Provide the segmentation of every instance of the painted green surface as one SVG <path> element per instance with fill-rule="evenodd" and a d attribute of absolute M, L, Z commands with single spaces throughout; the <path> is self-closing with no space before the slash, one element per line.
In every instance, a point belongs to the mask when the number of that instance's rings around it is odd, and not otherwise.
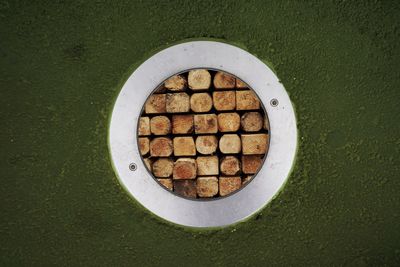
<path fill-rule="evenodd" d="M 87 266 L 236 266 L 297 265 L 395 266 L 400 264 L 400 107 L 400 48 L 400 7 L 398 1 L 225 1 L 40 1 L 1 1 L 0 6 L 1 168 L 0 205 L 0 266 L 46 266 L 50 265 Z M 168 224 L 154 217 L 129 198 L 118 183 L 110 163 L 107 145 L 107 126 L 112 105 L 124 80 L 135 65 L 155 50 L 184 39 L 199 37 L 223 39 L 246 48 L 250 52 L 271 63 L 287 89 L 296 107 L 300 140 L 297 164 L 286 186 L 279 196 L 259 214 L 248 221 L 226 229 L 203 231 L 186 229 Z"/>

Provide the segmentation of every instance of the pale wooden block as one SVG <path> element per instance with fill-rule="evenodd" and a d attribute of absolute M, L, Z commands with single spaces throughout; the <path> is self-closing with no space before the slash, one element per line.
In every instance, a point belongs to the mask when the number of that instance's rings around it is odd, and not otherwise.
<path fill-rule="evenodd" d="M 145 158 L 143 159 L 145 164 L 145 165 L 150 172 L 152 172 L 152 167 L 153 159 L 151 158 Z"/>
<path fill-rule="evenodd" d="M 173 115 L 172 118 L 172 133 L 175 134 L 187 134 L 192 133 L 194 128 L 193 115 Z"/>
<path fill-rule="evenodd" d="M 138 132 L 139 136 L 146 136 L 151 134 L 150 127 L 150 118 L 148 117 L 140 117 L 139 122 L 139 127 Z"/>
<path fill-rule="evenodd" d="M 157 179 L 160 183 L 160 184 L 166 188 L 171 191 L 173 190 L 173 184 L 172 179 Z"/>
<path fill-rule="evenodd" d="M 148 114 L 166 113 L 166 95 L 164 94 L 152 94 L 148 99 L 145 104 L 145 112 Z"/>
<path fill-rule="evenodd" d="M 239 130 L 240 126 L 240 118 L 239 114 L 235 113 L 221 113 L 217 115 L 218 119 L 218 128 L 220 132 L 235 132 Z"/>
<path fill-rule="evenodd" d="M 217 115 L 215 114 L 203 114 L 199 115 L 194 115 L 194 124 L 195 132 L 196 134 L 205 133 L 217 133 L 218 131 Z"/>
<path fill-rule="evenodd" d="M 249 132 L 254 132 L 259 131 L 262 129 L 263 125 L 263 119 L 262 115 L 258 112 L 247 112 L 243 114 L 241 118 L 241 125 L 243 130 Z"/>
<path fill-rule="evenodd" d="M 240 137 L 236 134 L 225 134 L 220 138 L 219 143 L 219 148 L 222 153 L 227 154 L 233 154 L 240 153 L 241 149 L 241 142 Z"/>
<path fill-rule="evenodd" d="M 169 118 L 165 116 L 156 116 L 150 119 L 150 128 L 152 133 L 156 135 L 165 135 L 170 133 L 171 131 L 171 124 Z"/>
<path fill-rule="evenodd" d="M 212 197 L 218 194 L 218 181 L 217 177 L 211 176 L 209 177 L 201 177 L 197 178 L 196 184 L 197 194 L 200 197 Z"/>
<path fill-rule="evenodd" d="M 213 101 L 215 109 L 219 111 L 234 110 L 236 105 L 236 95 L 235 91 L 219 91 L 217 92 L 213 92 Z"/>
<path fill-rule="evenodd" d="M 194 93 L 190 98 L 190 102 L 191 110 L 195 112 L 207 112 L 211 110 L 213 103 L 210 94 L 206 93 Z"/>
<path fill-rule="evenodd" d="M 267 150 L 269 140 L 267 134 L 243 134 L 241 135 L 242 145 L 242 150 L 244 155 L 259 154 L 265 154 Z"/>
<path fill-rule="evenodd" d="M 166 112 L 171 113 L 189 112 L 190 108 L 190 98 L 188 94 L 183 92 L 181 93 L 170 93 L 166 94 Z"/>
<path fill-rule="evenodd" d="M 197 175 L 197 166 L 196 161 L 195 159 L 187 158 L 179 158 L 179 159 L 175 161 L 173 171 L 173 179 L 195 179 Z"/>
<path fill-rule="evenodd" d="M 196 140 L 196 148 L 198 152 L 205 155 L 209 155 L 215 153 L 218 145 L 218 141 L 216 137 L 212 135 L 208 135 L 204 136 L 198 136 Z"/>
<path fill-rule="evenodd" d="M 152 171 L 154 175 L 154 176 L 159 177 L 163 177 L 163 178 L 171 176 L 173 171 L 174 163 L 171 159 L 167 158 L 159 158 L 153 163 L 152 167 Z"/>
<path fill-rule="evenodd" d="M 219 192 L 220 196 L 225 196 L 241 188 L 241 178 L 239 177 L 220 177 L 219 180 Z"/>
<path fill-rule="evenodd" d="M 220 71 L 219 71 L 215 74 L 213 82 L 215 89 L 232 89 L 235 87 L 235 83 L 236 81 L 235 77 L 227 73 Z"/>
<path fill-rule="evenodd" d="M 164 137 L 157 137 L 150 141 L 150 155 L 154 157 L 169 157 L 172 153 L 173 151 L 173 147 L 171 139 Z"/>
<path fill-rule="evenodd" d="M 195 70 L 190 70 L 188 76 L 188 80 L 189 88 L 193 90 L 206 90 L 210 88 L 211 82 L 211 76 L 210 74 L 207 70 L 203 69 L 197 69 Z"/>
<path fill-rule="evenodd" d="M 191 156 L 196 155 L 196 151 L 195 144 L 193 138 L 194 137 L 175 137 L 173 140 L 174 151 L 174 155 L 177 156 Z"/>
<path fill-rule="evenodd" d="M 255 93 L 251 90 L 247 90 L 243 91 L 236 91 L 236 109 L 239 110 L 249 110 L 260 109 L 260 103 L 258 98 Z"/>
<path fill-rule="evenodd" d="M 248 85 L 241 80 L 237 78 L 236 79 L 236 88 L 241 89 L 248 88 Z"/>
<path fill-rule="evenodd" d="M 166 88 L 171 91 L 182 91 L 186 88 L 187 82 L 185 77 L 181 75 L 174 75 L 165 81 L 164 85 L 165 87 Z"/>
<path fill-rule="evenodd" d="M 150 148 L 150 142 L 149 138 L 145 137 L 141 137 L 137 140 L 139 140 L 139 148 L 141 155 L 145 155 L 149 152 Z"/>
<path fill-rule="evenodd" d="M 239 173 L 240 171 L 240 163 L 238 159 L 234 156 L 227 156 L 223 158 L 222 159 L 220 165 L 220 170 L 222 174 L 227 175 L 235 175 Z"/>
<path fill-rule="evenodd" d="M 200 175 L 217 175 L 219 174 L 218 161 L 219 161 L 217 156 L 200 156 L 196 158 L 197 166 L 197 174 Z"/>

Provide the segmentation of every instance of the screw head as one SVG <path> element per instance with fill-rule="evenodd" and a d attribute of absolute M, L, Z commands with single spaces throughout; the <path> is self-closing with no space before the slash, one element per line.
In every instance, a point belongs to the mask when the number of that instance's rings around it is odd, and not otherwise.
<path fill-rule="evenodd" d="M 275 107 L 278 106 L 279 102 L 277 99 L 272 99 L 270 102 L 271 106 Z"/>
<path fill-rule="evenodd" d="M 129 166 L 129 169 L 132 171 L 136 171 L 137 169 L 137 165 L 135 163 L 131 163 Z"/>

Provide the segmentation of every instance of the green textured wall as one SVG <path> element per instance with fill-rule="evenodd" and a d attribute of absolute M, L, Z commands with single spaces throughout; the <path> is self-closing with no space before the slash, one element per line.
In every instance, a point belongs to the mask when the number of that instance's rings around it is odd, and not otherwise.
<path fill-rule="evenodd" d="M 0 197 L 0 266 L 46 266 L 50 265 L 87 266 L 235 266 L 298 265 L 396 266 L 400 264 L 400 71 L 400 3 L 395 1 L 151 1 L 12 1 L 0 0 L 0 7 L 1 171 Z M 119 185 L 111 166 L 107 143 L 108 122 L 113 103 L 124 81 L 137 64 L 158 49 L 189 38 L 217 38 L 240 46 L 271 64 L 287 90 L 296 108 L 300 138 L 297 162 L 285 188 L 278 197 L 257 215 L 246 222 L 224 229 L 201 231 L 171 225 L 153 216 L 128 196 Z"/>

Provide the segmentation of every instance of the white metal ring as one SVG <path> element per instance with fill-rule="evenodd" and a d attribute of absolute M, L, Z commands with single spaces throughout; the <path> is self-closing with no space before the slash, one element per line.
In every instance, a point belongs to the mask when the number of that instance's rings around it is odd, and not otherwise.
<path fill-rule="evenodd" d="M 135 70 L 124 85 L 115 103 L 111 119 L 109 133 L 109 146 L 113 165 L 120 182 L 131 195 L 146 208 L 161 218 L 180 225 L 195 227 L 216 227 L 229 225 L 243 220 L 255 213 L 269 202 L 277 193 L 284 184 L 294 163 L 297 146 L 297 131 L 294 110 L 288 95 L 279 80 L 270 68 L 257 58 L 243 49 L 224 43 L 209 41 L 195 41 L 175 45 L 159 52 L 148 59 Z M 183 198 L 169 192 L 160 186 L 147 170 L 142 161 L 137 142 L 136 129 L 142 107 L 147 98 L 158 85 L 170 76 L 183 71 L 196 68 L 219 69 L 235 75 L 244 81 L 257 93 L 267 112 L 270 124 L 271 134 L 269 151 L 262 167 L 249 184 L 230 196 L 209 201 L 195 201 Z M 129 167 L 132 163 L 136 164 L 136 171 Z M 272 100 L 277 100 L 278 105 L 272 105 Z"/>

